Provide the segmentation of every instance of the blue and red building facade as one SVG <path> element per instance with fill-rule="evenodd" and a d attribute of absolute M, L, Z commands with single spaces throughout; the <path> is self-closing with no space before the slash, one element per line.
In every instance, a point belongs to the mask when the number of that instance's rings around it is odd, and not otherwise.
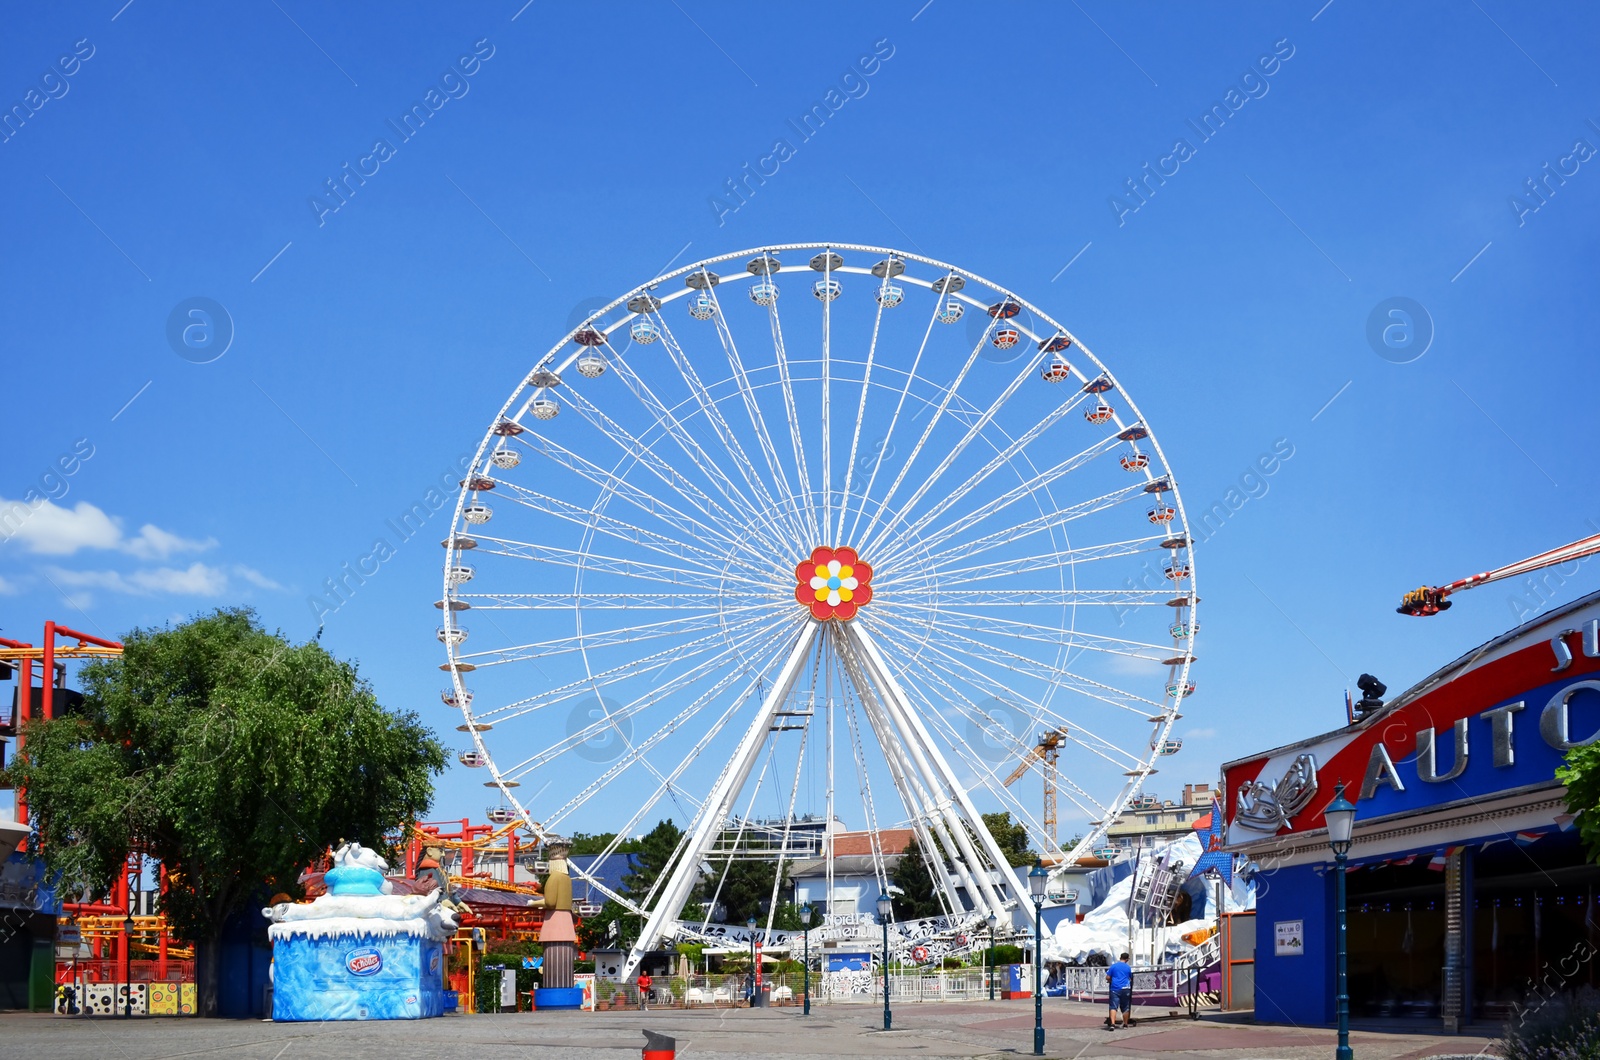
<path fill-rule="evenodd" d="M 1454 1029 L 1471 1022 L 1497 1022 L 1532 995 L 1596 983 L 1600 951 L 1599 868 L 1586 856 L 1556 772 L 1570 748 L 1600 741 L 1600 594 L 1593 594 L 1505 633 L 1439 670 L 1383 707 L 1345 728 L 1224 765 L 1227 846 L 1255 865 L 1257 889 L 1255 1012 L 1263 1022 L 1326 1023 L 1334 1020 L 1335 872 L 1322 814 L 1340 782 L 1358 809 L 1347 872 L 1351 1011 L 1354 1018 L 1420 1017 Z"/>

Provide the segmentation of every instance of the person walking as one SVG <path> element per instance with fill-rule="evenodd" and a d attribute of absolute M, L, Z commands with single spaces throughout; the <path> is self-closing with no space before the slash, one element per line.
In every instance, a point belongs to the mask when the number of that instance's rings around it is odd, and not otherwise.
<path fill-rule="evenodd" d="M 1131 1018 L 1132 970 L 1129 964 L 1129 954 L 1125 952 L 1120 955 L 1118 961 L 1109 966 L 1107 973 L 1109 1009 L 1106 1022 L 1107 1029 L 1114 1030 L 1116 1026 L 1116 1015 L 1120 1011 L 1123 1027 L 1133 1026 L 1135 1021 Z"/>
<path fill-rule="evenodd" d="M 652 977 L 642 971 L 637 978 L 637 986 L 640 1006 L 641 1010 L 648 1011 L 648 1005 L 652 983 Z"/>

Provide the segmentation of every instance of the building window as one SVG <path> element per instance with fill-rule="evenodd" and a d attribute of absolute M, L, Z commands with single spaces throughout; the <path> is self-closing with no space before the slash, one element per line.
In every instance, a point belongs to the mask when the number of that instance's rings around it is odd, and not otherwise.
<path fill-rule="evenodd" d="M 1153 814 L 1145 816 L 1145 823 L 1149 825 L 1155 825 L 1159 823 L 1159 815 Z"/>
<path fill-rule="evenodd" d="M 1176 819 L 1178 823 L 1185 823 L 1188 819 L 1188 813 L 1178 813 Z"/>

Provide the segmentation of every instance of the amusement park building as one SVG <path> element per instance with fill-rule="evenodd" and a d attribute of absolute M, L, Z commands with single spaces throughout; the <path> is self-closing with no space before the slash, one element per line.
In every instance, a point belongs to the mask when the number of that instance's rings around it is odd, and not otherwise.
<path fill-rule="evenodd" d="M 1348 727 L 1224 765 L 1228 847 L 1258 865 L 1254 993 L 1257 1019 L 1300 1023 L 1329 1023 L 1334 1017 L 1335 884 L 1323 813 L 1341 781 L 1357 812 L 1347 880 L 1350 1006 L 1354 1017 L 1440 1019 L 1449 1030 L 1471 1021 L 1500 1021 L 1534 992 L 1548 994 L 1597 981 L 1595 954 L 1600 952 L 1599 868 L 1586 857 L 1555 773 L 1567 749 L 1600 740 L 1600 592 L 1514 628 L 1451 663 Z"/>

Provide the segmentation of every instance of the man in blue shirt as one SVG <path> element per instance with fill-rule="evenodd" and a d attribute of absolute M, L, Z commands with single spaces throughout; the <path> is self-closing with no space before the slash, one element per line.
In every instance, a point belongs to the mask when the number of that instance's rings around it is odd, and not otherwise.
<path fill-rule="evenodd" d="M 1115 1030 L 1116 1025 L 1115 1020 L 1116 1014 L 1120 1011 L 1124 1028 L 1134 1024 L 1130 1014 L 1132 989 L 1132 970 L 1129 964 L 1129 954 L 1125 952 L 1120 955 L 1119 960 L 1108 967 L 1107 978 L 1109 989 L 1109 1010 L 1107 1018 L 1107 1028 Z"/>

